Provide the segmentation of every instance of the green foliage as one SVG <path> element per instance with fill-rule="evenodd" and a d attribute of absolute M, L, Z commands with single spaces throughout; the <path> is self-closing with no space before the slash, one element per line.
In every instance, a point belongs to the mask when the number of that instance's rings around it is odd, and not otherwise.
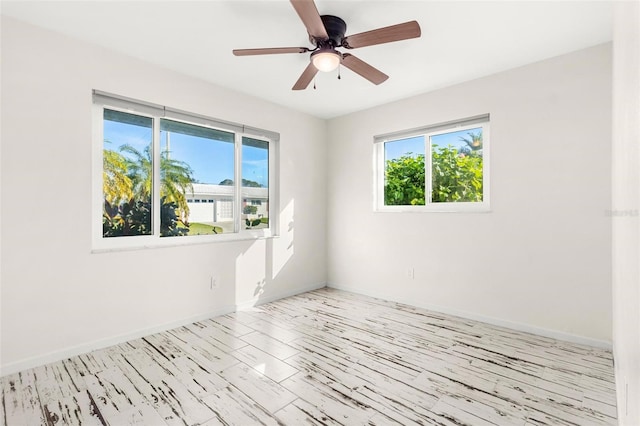
<path fill-rule="evenodd" d="M 105 200 L 103 214 L 103 237 L 110 237 L 144 235 L 152 235 L 151 218 L 151 204 L 148 198 L 144 201 L 132 199 L 117 205 L 112 205 L 109 201 Z M 181 236 L 186 235 L 189 231 L 188 227 L 184 228 L 179 226 L 179 220 L 176 214 L 177 205 L 163 197 L 161 201 L 161 221 L 160 236 Z"/>
<path fill-rule="evenodd" d="M 387 161 L 385 173 L 385 186 L 384 191 L 385 201 L 385 205 L 425 205 L 425 168 L 424 155 L 413 155 L 409 153 L 397 159 Z"/>
<path fill-rule="evenodd" d="M 263 185 L 257 182 L 250 180 L 246 179 L 242 179 L 242 186 L 245 187 L 263 187 Z M 231 179 L 225 179 L 219 183 L 219 185 L 230 186 L 234 185 L 234 181 Z"/>
<path fill-rule="evenodd" d="M 481 155 L 473 152 L 471 154 L 459 153 L 453 146 L 435 148 L 432 153 L 432 202 L 481 202 L 483 195 L 483 159 Z"/>
<path fill-rule="evenodd" d="M 105 149 L 103 152 L 103 192 L 105 199 L 111 203 L 117 204 L 122 201 L 130 199 L 133 195 L 133 184 L 131 180 L 127 175 L 127 165 L 125 157 L 114 151 Z"/>
<path fill-rule="evenodd" d="M 431 202 L 481 202 L 483 198 L 483 177 L 482 134 L 476 135 L 470 133 L 471 138 L 468 144 L 470 148 L 459 151 L 452 146 L 442 147 L 433 146 L 432 155 L 432 185 Z M 399 158 L 387 161 L 385 173 L 385 186 L 384 191 L 385 205 L 425 205 L 425 170 L 424 155 L 413 155 L 409 153 Z M 475 145 L 476 151 L 471 145 L 479 140 Z"/>
<path fill-rule="evenodd" d="M 187 192 L 193 193 L 193 170 L 186 162 L 175 160 L 169 158 L 169 152 L 163 151 L 161 155 L 161 167 L 160 172 L 161 182 L 160 193 L 161 197 L 166 197 L 167 200 L 176 204 L 176 212 L 184 223 L 188 224 L 189 209 L 186 196 Z"/>
<path fill-rule="evenodd" d="M 245 222 L 247 229 L 251 229 L 255 226 L 257 226 L 264 222 L 262 222 L 262 218 L 247 218 L 246 217 Z M 257 213 L 258 207 L 254 205 L 245 205 L 243 208 L 243 214 L 248 215 L 254 215 Z"/>
<path fill-rule="evenodd" d="M 253 205 L 245 205 L 243 208 L 243 214 L 256 214 L 258 209 L 257 206 Z"/>
<path fill-rule="evenodd" d="M 261 224 L 262 223 L 262 219 L 259 218 L 255 219 L 250 219 L 248 218 L 244 220 L 248 230 L 249 229 L 250 229 Z"/>
<path fill-rule="evenodd" d="M 483 142 L 483 135 L 481 130 L 477 133 L 469 132 L 467 133 L 468 137 L 460 137 L 460 140 L 466 143 L 467 147 L 460 149 L 459 152 L 465 154 L 477 153 L 482 156 Z"/>
<path fill-rule="evenodd" d="M 195 235 L 205 235 L 222 234 L 225 230 L 219 226 L 213 226 L 209 224 L 193 222 L 189 223 L 189 229 L 188 236 Z"/>
<path fill-rule="evenodd" d="M 262 188 L 263 186 L 263 185 L 257 182 L 250 180 L 246 179 L 242 179 L 242 186 L 245 187 L 257 187 Z"/>
<path fill-rule="evenodd" d="M 161 217 L 160 234 L 162 237 L 173 236 L 186 236 L 189 232 L 188 224 L 184 224 L 188 227 L 184 228 L 179 226 L 180 220 L 176 212 L 179 210 L 177 203 L 168 200 L 166 196 L 161 199 L 161 208 L 160 213 Z"/>
<path fill-rule="evenodd" d="M 186 199 L 187 191 L 193 192 L 193 171 L 187 163 L 169 158 L 169 152 L 163 151 L 161 155 L 161 161 L 160 168 L 161 172 L 160 193 L 161 197 L 166 197 L 167 201 L 176 203 L 178 216 L 186 223 L 188 223 L 189 208 Z M 146 146 L 142 152 L 127 144 L 120 147 L 121 151 L 129 154 L 129 158 L 124 158 L 125 168 L 121 172 L 131 181 L 133 193 L 136 198 L 143 199 L 150 198 L 152 194 L 152 179 L 153 173 L 151 145 Z M 114 152 L 106 153 L 105 149 L 105 157 Z"/>
<path fill-rule="evenodd" d="M 133 190 L 136 197 L 142 199 L 151 198 L 152 194 L 152 180 L 153 170 L 152 163 L 151 146 L 147 145 L 142 153 L 130 145 L 124 145 L 120 147 L 120 152 L 128 153 L 131 158 L 125 158 L 126 166 L 126 171 L 128 178 L 133 182 Z"/>
<path fill-rule="evenodd" d="M 137 201 L 133 198 L 118 205 L 117 203 L 113 205 L 107 200 L 104 201 L 103 217 L 103 237 L 112 237 L 142 235 L 151 235 L 152 231 L 151 226 L 151 206 L 149 201 Z"/>

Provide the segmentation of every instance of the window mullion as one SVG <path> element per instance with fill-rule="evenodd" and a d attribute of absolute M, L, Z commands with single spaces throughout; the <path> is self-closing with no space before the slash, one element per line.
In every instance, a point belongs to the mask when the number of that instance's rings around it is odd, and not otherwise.
<path fill-rule="evenodd" d="M 378 206 L 385 206 L 385 186 L 386 182 L 385 180 L 386 162 L 384 152 L 384 142 L 382 142 L 377 144 L 376 151 L 376 157 L 375 159 L 377 167 L 377 182 L 376 186 L 377 190 L 377 202 L 376 200 Z"/>
<path fill-rule="evenodd" d="M 155 117 L 153 121 L 152 158 L 152 200 L 153 230 L 153 234 L 155 238 L 160 238 L 161 220 L 161 200 L 160 196 L 161 182 L 161 158 L 160 135 L 160 119 Z"/>
<path fill-rule="evenodd" d="M 432 175 L 433 177 L 433 172 L 431 140 L 431 135 L 424 135 L 425 145 L 425 205 L 431 204 L 433 200 L 432 199 L 433 187 L 432 189 L 433 182 Z"/>
<path fill-rule="evenodd" d="M 234 179 L 235 183 L 234 190 L 235 197 L 234 208 L 234 232 L 238 233 L 241 232 L 242 226 L 241 217 L 242 219 L 242 171 L 241 167 L 242 163 L 242 134 L 236 132 L 235 137 L 234 173 L 235 175 Z"/>

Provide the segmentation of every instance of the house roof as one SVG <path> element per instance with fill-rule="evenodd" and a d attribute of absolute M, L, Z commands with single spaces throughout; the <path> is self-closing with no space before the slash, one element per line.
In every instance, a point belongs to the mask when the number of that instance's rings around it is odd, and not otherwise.
<path fill-rule="evenodd" d="M 213 197 L 233 197 L 235 189 L 235 186 L 225 185 L 202 184 L 196 183 L 193 186 L 193 197 L 204 197 L 208 196 Z M 241 187 L 241 193 L 243 198 L 268 199 L 268 188 L 246 187 Z"/>

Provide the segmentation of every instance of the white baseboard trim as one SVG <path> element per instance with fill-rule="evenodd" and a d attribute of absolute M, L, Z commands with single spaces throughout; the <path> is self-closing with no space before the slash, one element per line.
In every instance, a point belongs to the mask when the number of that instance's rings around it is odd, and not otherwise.
<path fill-rule="evenodd" d="M 410 301 L 399 298 L 391 298 L 385 294 L 368 291 L 359 287 L 322 283 L 294 289 L 273 294 L 266 297 L 256 297 L 232 306 L 228 305 L 209 312 L 204 313 L 180 320 L 123 334 L 105 339 L 98 340 L 33 357 L 0 366 L 0 377 L 86 353 L 122 343 L 221 315 L 249 309 L 256 306 L 325 287 L 333 288 L 367 296 L 401 303 L 433 311 L 521 331 L 579 344 L 611 350 L 613 346 L 611 342 L 586 337 L 530 325 L 477 314 L 425 303 L 416 303 L 414 299 Z"/>
<path fill-rule="evenodd" d="M 70 347 L 60 350 L 14 362 L 2 365 L 0 368 L 0 377 L 19 372 L 28 369 L 40 366 L 97 350 L 172 329 L 221 315 L 227 314 L 235 311 L 235 305 L 228 305 L 217 309 L 187 318 L 147 328 L 141 329 L 131 332 Z"/>
<path fill-rule="evenodd" d="M 235 306 L 236 311 L 248 310 L 256 306 L 289 297 L 304 293 L 326 287 L 327 283 L 320 283 L 302 287 L 300 287 L 285 291 L 275 293 L 265 297 L 257 296 L 249 300 L 238 303 Z"/>
<path fill-rule="evenodd" d="M 296 288 L 263 297 L 258 296 L 252 299 L 232 305 L 227 305 L 217 309 L 179 320 L 127 333 L 74 346 L 40 355 L 15 362 L 0 365 L 0 377 L 16 373 L 28 369 L 40 366 L 97 350 L 172 329 L 196 322 L 241 310 L 245 310 L 255 306 L 325 287 L 327 283 L 319 283 L 313 285 Z"/>
<path fill-rule="evenodd" d="M 436 305 L 413 300 L 408 300 L 400 298 L 390 298 L 389 295 L 377 292 L 373 292 L 359 287 L 329 283 L 327 287 L 367 296 L 400 303 L 445 314 L 473 320 L 489 324 L 538 335 L 559 340 L 603 349 L 612 350 L 612 342 L 587 337 L 517 322 L 502 319 Z"/>

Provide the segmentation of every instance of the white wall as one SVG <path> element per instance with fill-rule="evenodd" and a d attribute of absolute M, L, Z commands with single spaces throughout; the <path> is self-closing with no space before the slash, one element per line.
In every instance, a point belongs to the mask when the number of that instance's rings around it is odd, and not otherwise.
<path fill-rule="evenodd" d="M 612 216 L 613 248 L 613 336 L 618 405 L 618 418 L 621 426 L 640 425 L 640 217 L 638 213 L 640 207 L 640 2 L 620 2 L 616 4 L 614 18 L 613 83 L 613 139 L 612 210 L 616 215 Z"/>
<path fill-rule="evenodd" d="M 246 305 L 260 297 L 265 300 L 325 285 L 326 280 L 325 211 L 317 207 L 325 205 L 326 122 L 315 118 L 193 79 L 87 44 L 2 17 L 2 161 L 1 165 L 2 223 L 2 303 L 2 375 L 183 321 L 233 309 L 237 304 Z M 97 89 L 281 133 L 280 205 L 282 238 L 275 239 L 96 254 L 91 254 L 91 89 Z M 220 288 L 209 291 L 210 276 L 216 276 Z"/>
<path fill-rule="evenodd" d="M 331 120 L 328 129 L 330 159 L 328 166 L 328 285 L 486 320 L 589 343 L 607 346 L 611 340 L 611 223 L 605 212 L 610 208 L 611 112 L 611 46 L 607 44 Z M 482 214 L 422 213 L 373 213 L 373 136 L 477 115 L 491 113 L 491 212 Z M 415 279 L 407 278 L 406 269 L 415 267 Z"/>
<path fill-rule="evenodd" d="M 336 119 L 324 121 L 2 17 L 1 276 L 1 375 L 192 319 L 320 286 L 324 283 L 364 293 L 599 344 L 611 341 L 611 222 L 604 212 L 610 209 L 611 114 L 611 47 L 604 45 Z M 281 133 L 281 235 L 279 239 L 92 254 L 90 228 L 91 92 L 94 88 Z M 372 136 L 489 112 L 492 118 L 492 212 L 485 214 L 385 214 L 372 212 Z M 210 276 L 217 277 L 219 289 L 209 291 Z M 405 276 L 408 267 L 415 267 L 415 280 Z"/>

